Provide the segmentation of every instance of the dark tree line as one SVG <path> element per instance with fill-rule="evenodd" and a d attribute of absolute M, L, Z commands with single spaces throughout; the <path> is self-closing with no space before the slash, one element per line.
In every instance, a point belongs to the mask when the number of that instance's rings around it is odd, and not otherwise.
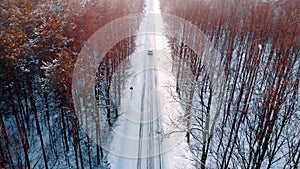
<path fill-rule="evenodd" d="M 109 1 L 97 0 L 84 2 L 70 1 L 38 1 L 34 0 L 18 1 L 0 1 L 0 11 L 1 15 L 0 36 L 0 89 L 1 93 L 0 102 L 0 125 L 1 129 L 0 140 L 0 168 L 51 168 L 55 167 L 66 168 L 96 168 L 108 166 L 105 162 L 104 152 L 100 152 L 99 147 L 80 129 L 79 122 L 75 114 L 72 99 L 71 87 L 72 71 L 78 55 L 86 40 L 97 30 L 110 21 L 133 12 L 138 12 L 142 10 L 143 2 L 137 1 L 134 9 L 132 9 L 132 2 L 127 0 L 123 1 Z M 128 53 L 107 54 L 107 59 L 115 64 L 130 54 L 131 50 L 123 50 L 133 44 L 134 38 L 121 41 L 112 52 L 122 50 Z M 106 71 L 98 70 L 110 83 L 113 67 L 107 67 Z M 105 81 L 99 81 L 99 85 L 105 85 Z M 112 105 L 108 101 L 106 105 Z M 113 96 L 117 98 L 117 93 Z M 109 119 L 108 124 L 112 122 Z"/>
<path fill-rule="evenodd" d="M 121 93 L 122 87 L 125 81 L 124 75 L 125 75 L 126 64 L 128 60 L 128 56 L 135 50 L 135 46 L 134 41 L 135 37 L 130 37 L 126 39 L 115 45 L 105 57 L 103 61 L 102 60 L 98 69 L 99 71 L 97 75 L 97 82 L 95 87 L 96 89 L 96 96 L 99 103 L 100 108 L 106 108 L 106 116 L 108 124 L 112 126 L 114 121 L 116 120 L 119 115 L 118 113 L 118 109 L 121 104 Z"/>
<path fill-rule="evenodd" d="M 282 168 L 299 168 L 300 151 L 299 146 L 300 142 L 299 127 L 299 81 L 300 66 L 299 43 L 299 1 L 288 1 L 268 2 L 247 0 L 239 1 L 235 0 L 223 2 L 217 0 L 211 1 L 191 1 L 187 3 L 177 0 L 175 1 L 161 1 L 162 11 L 179 16 L 191 22 L 199 28 L 209 39 L 209 43 L 204 42 L 198 45 L 205 47 L 211 43 L 218 52 L 217 57 L 223 71 L 221 92 L 218 99 L 214 93 L 216 84 L 211 73 L 215 74 L 203 60 L 207 57 L 211 57 L 204 50 L 198 55 L 184 43 L 182 39 L 170 39 L 170 45 L 173 52 L 174 72 L 177 78 L 176 88 L 180 90 L 181 102 L 184 107 L 187 129 L 187 138 L 195 159 L 197 168 Z M 186 32 L 181 32 L 183 38 Z"/>

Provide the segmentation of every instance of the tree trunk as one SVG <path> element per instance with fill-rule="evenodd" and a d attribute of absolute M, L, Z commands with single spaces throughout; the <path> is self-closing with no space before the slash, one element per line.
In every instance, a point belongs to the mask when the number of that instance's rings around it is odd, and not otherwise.
<path fill-rule="evenodd" d="M 82 154 L 81 146 L 80 141 L 79 142 L 78 140 L 78 144 L 79 152 L 80 160 L 81 168 L 84 169 L 84 162 Z M 80 138 L 78 139 L 80 140 Z"/>
<path fill-rule="evenodd" d="M 90 141 L 89 135 L 87 133 L 87 137 L 88 145 L 87 143 L 88 153 L 89 167 L 91 169 L 92 169 L 92 165 L 91 156 Z"/>
<path fill-rule="evenodd" d="M 182 41 L 181 44 L 179 51 L 179 59 L 177 71 L 176 84 L 176 92 L 180 93 L 179 86 L 180 86 L 179 81 L 181 77 L 180 76 L 181 72 L 180 74 L 181 70 L 181 66 L 182 62 L 181 64 L 182 61 L 184 44 Z"/>
<path fill-rule="evenodd" d="M 43 93 L 43 94 L 45 102 L 45 109 L 47 120 L 47 124 L 49 133 L 48 133 L 50 145 L 50 147 L 52 151 L 53 152 L 55 153 L 54 149 L 53 145 L 54 146 L 53 142 L 52 133 L 50 122 L 49 106 L 48 99 L 48 94 L 45 90 Z"/>
<path fill-rule="evenodd" d="M 69 150 L 69 146 L 68 139 L 67 135 L 68 129 L 66 125 L 65 117 L 65 113 L 63 109 L 65 108 L 61 107 L 60 109 L 61 111 L 61 115 L 62 131 L 62 139 L 64 146 L 64 153 L 66 161 L 66 162 L 70 168 L 70 163 L 68 154 Z"/>
<path fill-rule="evenodd" d="M 15 100 L 13 92 L 13 90 L 10 86 L 9 92 L 10 98 L 12 105 L 12 107 L 14 115 L 16 122 L 20 137 L 21 141 L 25 156 L 26 164 L 26 165 L 28 169 L 32 168 L 30 166 L 30 162 L 28 152 L 28 145 L 26 143 L 25 139 L 26 139 L 23 134 L 23 133 L 19 119 L 17 109 L 15 104 Z M 9 75 L 6 69 L 6 74 L 8 82 L 10 83 Z"/>
<path fill-rule="evenodd" d="M 10 161 L 10 166 L 14 169 L 15 169 L 15 167 L 12 156 L 10 150 L 9 140 L 6 129 L 4 121 L 1 112 L 0 114 L 0 128 L 2 132 L 2 136 L 4 137 L 5 144 L 7 151 L 8 154 L 7 154 Z M 3 161 L 4 163 L 5 166 L 5 163 L 4 154 L 1 150 L 1 154 L 0 161 Z M 4 165 L 4 167 L 1 165 L 0 167 L 6 168 Z M 1 149 L 2 151 L 2 146 L 0 142 Z"/>
<path fill-rule="evenodd" d="M 33 110 L 36 122 L 37 131 L 40 139 L 42 150 L 45 166 L 46 169 L 48 169 L 48 163 L 47 159 L 46 152 L 43 139 L 42 134 L 41 127 L 40 129 L 40 124 L 38 116 L 38 113 L 35 102 L 33 95 L 32 86 L 31 81 L 30 83 L 27 79 L 27 84 L 30 98 L 32 109 L 33 107 Z"/>

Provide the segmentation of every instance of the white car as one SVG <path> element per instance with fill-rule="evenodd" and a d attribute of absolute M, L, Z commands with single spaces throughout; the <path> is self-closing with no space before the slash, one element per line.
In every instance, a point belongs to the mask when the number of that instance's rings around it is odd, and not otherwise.
<path fill-rule="evenodd" d="M 148 49 L 148 55 L 153 55 L 153 50 L 152 49 Z"/>

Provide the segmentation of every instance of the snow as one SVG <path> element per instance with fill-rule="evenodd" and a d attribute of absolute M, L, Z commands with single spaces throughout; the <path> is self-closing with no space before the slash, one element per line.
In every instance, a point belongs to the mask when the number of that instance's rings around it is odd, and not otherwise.
<path fill-rule="evenodd" d="M 259 50 L 262 50 L 262 46 L 263 45 L 259 44 L 258 45 Z"/>
<path fill-rule="evenodd" d="M 160 14 L 160 9 L 158 0 L 146 0 L 145 17 L 151 13 L 158 13 L 153 23 L 145 18 L 142 20 L 136 41 L 136 50 L 130 57 L 130 78 L 128 79 L 122 92 L 123 96 L 121 100 L 120 112 L 122 113 L 117 122 L 116 127 L 112 130 L 113 134 L 108 160 L 112 169 L 133 168 L 193 168 L 192 157 L 185 136 L 185 128 L 182 120 L 178 119 L 182 117 L 183 111 L 180 105 L 176 100 L 179 100 L 177 95 L 174 96 L 175 90 L 175 77 L 172 73 L 171 56 L 166 37 L 160 33 L 163 29 L 163 20 Z M 154 26 L 157 32 L 146 32 L 150 26 Z M 147 55 L 148 49 L 153 49 L 153 55 Z M 133 89 L 129 90 L 132 85 Z"/>

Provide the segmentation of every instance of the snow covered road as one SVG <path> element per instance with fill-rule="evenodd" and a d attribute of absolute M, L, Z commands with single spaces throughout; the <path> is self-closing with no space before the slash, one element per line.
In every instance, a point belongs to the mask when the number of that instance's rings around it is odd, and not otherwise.
<path fill-rule="evenodd" d="M 110 149 L 111 151 L 108 159 L 112 169 L 125 169 L 132 168 L 142 169 L 146 168 L 150 169 L 173 168 L 192 168 L 189 160 L 190 156 L 185 139 L 184 132 L 175 132 L 170 136 L 166 137 L 165 133 L 174 131 L 171 126 L 167 126 L 170 116 L 176 117 L 176 115 L 182 111 L 179 103 L 174 100 L 174 95 L 171 95 L 171 86 L 175 86 L 175 79 L 172 75 L 171 70 L 170 50 L 168 47 L 167 38 L 162 35 L 163 25 L 163 20 L 160 14 L 159 4 L 158 0 L 146 0 L 145 16 L 142 20 L 137 36 L 136 43 L 136 51 L 129 57 L 130 73 L 130 77 L 124 87 L 123 96 L 121 103 L 120 111 L 122 114 L 119 118 L 116 126 L 113 130 L 113 138 Z M 148 49 L 153 49 L 153 56 L 147 53 Z M 146 17 L 154 12 L 157 14 L 152 17 Z"/>

